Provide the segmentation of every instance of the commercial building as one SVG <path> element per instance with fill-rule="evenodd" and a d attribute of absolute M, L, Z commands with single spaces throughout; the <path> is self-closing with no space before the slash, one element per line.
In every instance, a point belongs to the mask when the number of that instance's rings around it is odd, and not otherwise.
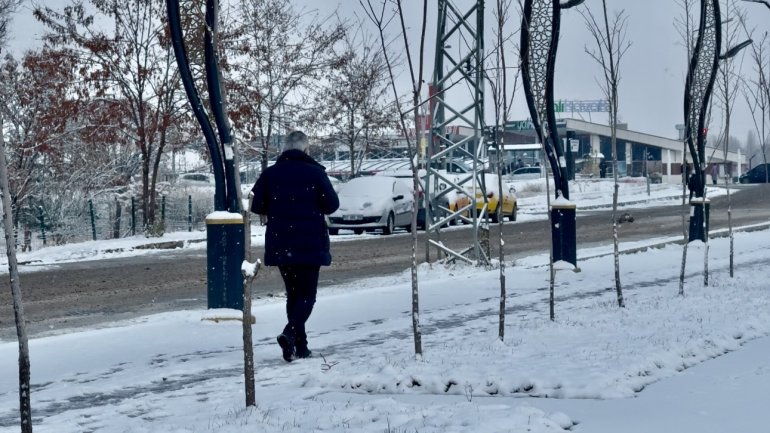
<path fill-rule="evenodd" d="M 619 125 L 616 131 L 617 172 L 621 176 L 646 176 L 670 183 L 681 183 L 684 157 L 689 165 L 692 161 L 689 151 L 685 152 L 683 141 L 658 136 L 630 130 L 624 125 Z M 557 121 L 557 127 L 565 147 L 565 158 L 569 168 L 576 175 L 612 175 L 611 128 L 607 125 L 598 124 L 577 119 L 562 119 Z M 511 149 L 520 148 L 520 153 L 513 151 L 504 151 L 506 161 L 516 161 L 526 153 L 526 157 L 522 158 L 524 163 L 531 163 L 538 159 L 542 165 L 545 161 L 541 152 L 536 156 L 532 155 L 531 144 L 538 142 L 530 121 L 519 122 L 509 122 L 506 126 L 503 140 L 505 148 Z M 711 168 L 714 164 L 718 167 L 720 176 L 728 175 L 732 179 L 737 179 L 745 169 L 745 156 L 739 151 L 729 151 L 725 157 L 724 149 L 711 147 L 707 143 L 706 147 L 707 173 L 711 174 Z M 526 151 L 522 145 L 530 145 Z"/>

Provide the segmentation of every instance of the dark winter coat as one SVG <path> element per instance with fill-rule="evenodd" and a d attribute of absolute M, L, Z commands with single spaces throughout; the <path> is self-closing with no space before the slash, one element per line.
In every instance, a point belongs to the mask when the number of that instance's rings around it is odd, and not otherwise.
<path fill-rule="evenodd" d="M 324 215 L 333 213 L 339 206 L 339 200 L 323 167 L 312 158 L 300 150 L 289 150 L 282 153 L 276 163 L 262 173 L 253 188 L 254 197 L 251 208 L 252 212 L 267 216 L 264 263 L 268 266 L 294 265 L 298 264 L 327 266 L 331 264 L 329 235 Z"/>

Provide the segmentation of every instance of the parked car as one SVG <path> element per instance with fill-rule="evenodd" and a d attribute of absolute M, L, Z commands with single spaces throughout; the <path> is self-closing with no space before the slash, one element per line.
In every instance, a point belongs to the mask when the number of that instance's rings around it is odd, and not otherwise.
<path fill-rule="evenodd" d="M 770 163 L 767 164 L 761 164 L 754 167 L 744 174 L 739 177 L 739 182 L 743 184 L 750 183 L 767 183 L 767 171 L 770 170 Z"/>
<path fill-rule="evenodd" d="M 417 225 L 418 229 L 426 229 L 425 197 L 424 188 L 424 179 L 427 171 L 421 168 L 418 172 L 420 188 L 417 195 L 418 199 Z M 379 176 L 389 176 L 401 179 L 411 187 L 413 185 L 412 170 L 388 170 L 376 173 Z M 436 212 L 442 218 L 449 214 L 445 211 L 441 209 L 450 209 L 450 202 L 448 197 L 445 195 L 438 199 L 438 203 L 431 207 L 431 215 L 436 216 Z"/>
<path fill-rule="evenodd" d="M 177 182 L 179 184 L 189 186 L 209 186 L 213 187 L 215 184 L 214 175 L 210 173 L 196 172 L 194 173 L 186 173 L 179 175 Z"/>
<path fill-rule="evenodd" d="M 513 170 L 509 175 L 505 176 L 511 180 L 521 180 L 538 179 L 544 177 L 544 168 L 540 166 L 529 166 L 527 167 L 521 167 Z"/>
<path fill-rule="evenodd" d="M 468 194 L 454 190 L 447 193 L 448 203 L 448 209 L 453 213 L 464 208 L 472 203 L 471 197 Z M 466 222 L 461 218 L 456 218 L 449 222 L 453 225 Z M 471 208 L 465 210 L 461 215 L 467 218 L 471 218 Z"/>
<path fill-rule="evenodd" d="M 486 186 L 488 206 L 488 214 L 492 222 L 496 222 L 501 218 L 508 217 L 510 221 L 516 221 L 518 208 L 517 204 L 517 200 L 514 189 L 508 186 L 503 181 L 503 192 L 499 191 L 498 184 L 498 176 L 494 174 L 485 174 L 484 180 Z M 480 213 L 484 205 L 484 199 L 478 186 L 476 192 L 476 209 Z M 466 184 L 465 189 L 472 195 L 472 184 Z M 499 205 L 502 196 L 502 206 Z"/>
<path fill-rule="evenodd" d="M 341 182 L 338 178 L 332 176 L 328 176 L 330 183 L 331 183 L 334 190 L 337 191 L 339 186 Z"/>
<path fill-rule="evenodd" d="M 340 229 L 347 229 L 352 230 L 357 234 L 378 229 L 382 230 L 383 234 L 390 235 L 398 226 L 411 230 L 414 200 L 412 190 L 409 184 L 398 178 L 378 175 L 355 178 L 340 184 L 337 190 L 340 202 L 340 206 L 338 210 L 327 217 L 327 224 L 331 235 L 337 235 Z"/>

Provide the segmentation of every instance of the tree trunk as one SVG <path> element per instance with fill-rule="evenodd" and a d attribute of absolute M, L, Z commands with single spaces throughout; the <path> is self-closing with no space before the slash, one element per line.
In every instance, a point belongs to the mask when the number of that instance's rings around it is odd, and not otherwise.
<path fill-rule="evenodd" d="M 680 275 L 678 296 L 684 296 L 684 286 L 687 254 L 688 242 L 688 235 L 687 218 L 689 206 L 687 198 L 687 194 L 689 178 L 689 171 L 687 168 L 687 150 L 688 148 L 686 138 L 683 139 L 683 159 L 681 171 L 682 171 L 682 216 L 683 242 L 683 248 Z"/>
<path fill-rule="evenodd" d="M 354 121 L 352 109 L 349 113 L 348 126 L 348 142 L 349 148 L 350 170 L 350 178 L 354 178 L 357 177 L 356 166 L 355 144 Z M 360 165 L 358 169 L 360 170 Z"/>
<path fill-rule="evenodd" d="M 613 165 L 613 179 L 614 183 L 613 188 L 612 225 L 613 245 L 614 269 L 614 277 L 618 306 L 622 308 L 625 307 L 620 276 L 620 261 L 618 227 L 617 214 L 619 185 L 618 185 L 616 135 L 615 114 L 611 117 L 613 122 L 611 132 L 612 136 L 611 140 Z"/>
<path fill-rule="evenodd" d="M 412 316 L 415 352 L 417 357 L 422 357 L 421 329 L 419 318 L 419 291 L 416 254 L 417 238 L 417 214 L 419 206 L 419 199 L 418 195 L 420 188 L 418 167 L 414 163 L 414 158 L 410 154 L 410 160 L 413 176 L 413 192 L 414 196 L 413 205 L 412 228 L 412 239 L 411 246 L 412 250 L 411 259 L 412 301 Z M 416 93 L 413 99 L 413 113 L 415 121 L 415 125 L 419 125 L 419 113 L 418 109 L 419 105 L 419 97 Z M 419 137 L 419 127 L 416 127 L 416 143 L 418 143 Z M 426 198 L 426 216 L 428 203 Z M 426 219 L 426 231 L 429 223 Z M 417 149 L 417 145 L 414 149 L 416 155 Z"/>
<path fill-rule="evenodd" d="M 551 321 L 555 321 L 555 272 L 553 260 L 554 256 L 553 247 L 553 230 L 551 230 L 551 241 L 549 244 L 549 317 Z M 550 183 L 548 174 L 546 168 L 546 174 L 545 178 L 546 182 L 546 187 L 547 209 L 549 225 L 551 228 L 553 225 L 553 221 L 551 215 Z"/>
<path fill-rule="evenodd" d="M 685 273 L 687 256 L 688 244 L 688 234 L 686 212 L 687 211 L 683 211 L 682 216 L 683 240 L 683 248 L 681 266 L 679 282 L 679 289 L 678 296 L 684 296 L 684 289 Z M 690 206 L 686 204 L 682 206 L 685 209 Z"/>
<path fill-rule="evenodd" d="M 242 315 L 243 334 L 244 365 L 245 403 L 247 407 L 251 406 L 256 408 L 256 396 L 254 376 L 255 375 L 254 366 L 251 305 L 252 305 L 251 291 L 250 287 L 259 270 L 259 263 L 256 270 L 252 276 L 243 276 L 243 317 Z M 244 223 L 244 236 L 245 260 L 249 262 L 251 257 L 250 248 L 251 232 L 250 213 L 251 201 L 250 199 L 247 207 L 241 211 Z"/>
<path fill-rule="evenodd" d="M 725 141 L 724 149 L 725 173 L 725 189 L 727 192 L 727 233 L 730 240 L 730 278 L 733 278 L 735 269 L 734 262 L 735 254 L 734 256 L 733 243 L 734 239 L 733 232 L 732 198 L 730 195 L 730 181 L 727 168 L 729 163 L 727 161 L 727 154 L 730 150 L 730 118 L 731 114 L 730 101 L 730 77 L 729 73 L 730 63 L 730 59 L 725 59 L 722 71 L 722 76 L 725 81 L 724 95 L 725 101 Z"/>
<path fill-rule="evenodd" d="M 499 248 L 499 275 L 500 285 L 499 318 L 499 328 L 498 337 L 502 342 L 504 339 L 506 304 L 506 289 L 505 266 L 504 244 L 503 233 L 503 221 L 504 217 L 502 208 L 503 202 L 502 196 L 503 192 L 502 173 L 502 137 L 498 138 L 497 125 L 495 128 L 495 141 L 497 145 L 497 170 L 499 194 L 498 203 Z"/>
<path fill-rule="evenodd" d="M 10 192 L 8 178 L 8 169 L 5 151 L 4 135 L 0 132 L 0 195 L 2 195 L 3 221 L 11 289 L 19 349 L 19 387 L 20 409 L 20 425 L 22 433 L 32 433 L 32 427 L 30 387 L 30 364 L 28 338 L 26 330 L 22 299 L 21 285 L 19 276 L 14 237 L 13 216 L 11 211 Z M 3 119 L 0 115 L 0 131 L 3 131 Z"/>
<path fill-rule="evenodd" d="M 734 276 L 734 236 L 732 224 L 731 194 L 728 179 L 727 181 L 727 177 L 725 181 L 726 186 L 728 206 L 727 212 L 728 218 L 729 249 L 729 274 L 732 279 Z"/>

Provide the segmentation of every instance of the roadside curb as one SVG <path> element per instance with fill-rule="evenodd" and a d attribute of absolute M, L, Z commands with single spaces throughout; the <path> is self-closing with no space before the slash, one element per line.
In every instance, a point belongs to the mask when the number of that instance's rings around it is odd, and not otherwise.
<path fill-rule="evenodd" d="M 626 249 L 619 252 L 621 254 L 633 254 L 641 252 L 645 252 L 651 249 L 658 249 L 675 244 L 680 245 L 684 244 L 684 240 L 681 237 L 676 239 L 672 239 L 648 245 Z M 747 226 L 733 227 L 733 232 L 750 232 L 770 229 L 770 222 L 766 222 Z M 709 239 L 729 237 L 729 233 L 728 229 L 719 229 L 709 233 Z M 603 253 L 590 256 L 582 257 L 580 259 L 584 260 L 612 255 L 614 253 L 611 252 L 607 253 Z"/>
<path fill-rule="evenodd" d="M 684 244 L 684 240 L 678 237 L 676 238 L 670 238 L 667 240 L 650 244 L 621 250 L 618 254 L 625 255 L 635 254 L 648 251 L 652 249 L 660 249 L 670 245 L 680 245 Z M 750 232 L 770 229 L 770 221 L 767 222 L 744 226 L 733 227 L 733 232 Z M 584 256 L 578 256 L 577 262 L 598 258 L 614 255 L 610 252 L 600 253 Z M 728 229 L 718 229 L 710 233 L 709 239 L 729 237 L 729 233 Z M 527 266 L 530 268 L 540 268 L 548 266 L 548 262 L 541 264 Z M 574 271 L 579 273 L 579 266 Z"/>
<path fill-rule="evenodd" d="M 618 203 L 619 208 L 623 206 L 642 204 L 651 204 L 660 201 L 677 200 L 682 199 L 682 194 L 667 196 L 663 196 L 652 199 L 653 198 L 644 199 L 642 200 L 626 201 Z M 578 205 L 578 210 L 594 210 L 612 208 L 612 203 L 605 204 L 591 205 L 582 207 Z"/>

